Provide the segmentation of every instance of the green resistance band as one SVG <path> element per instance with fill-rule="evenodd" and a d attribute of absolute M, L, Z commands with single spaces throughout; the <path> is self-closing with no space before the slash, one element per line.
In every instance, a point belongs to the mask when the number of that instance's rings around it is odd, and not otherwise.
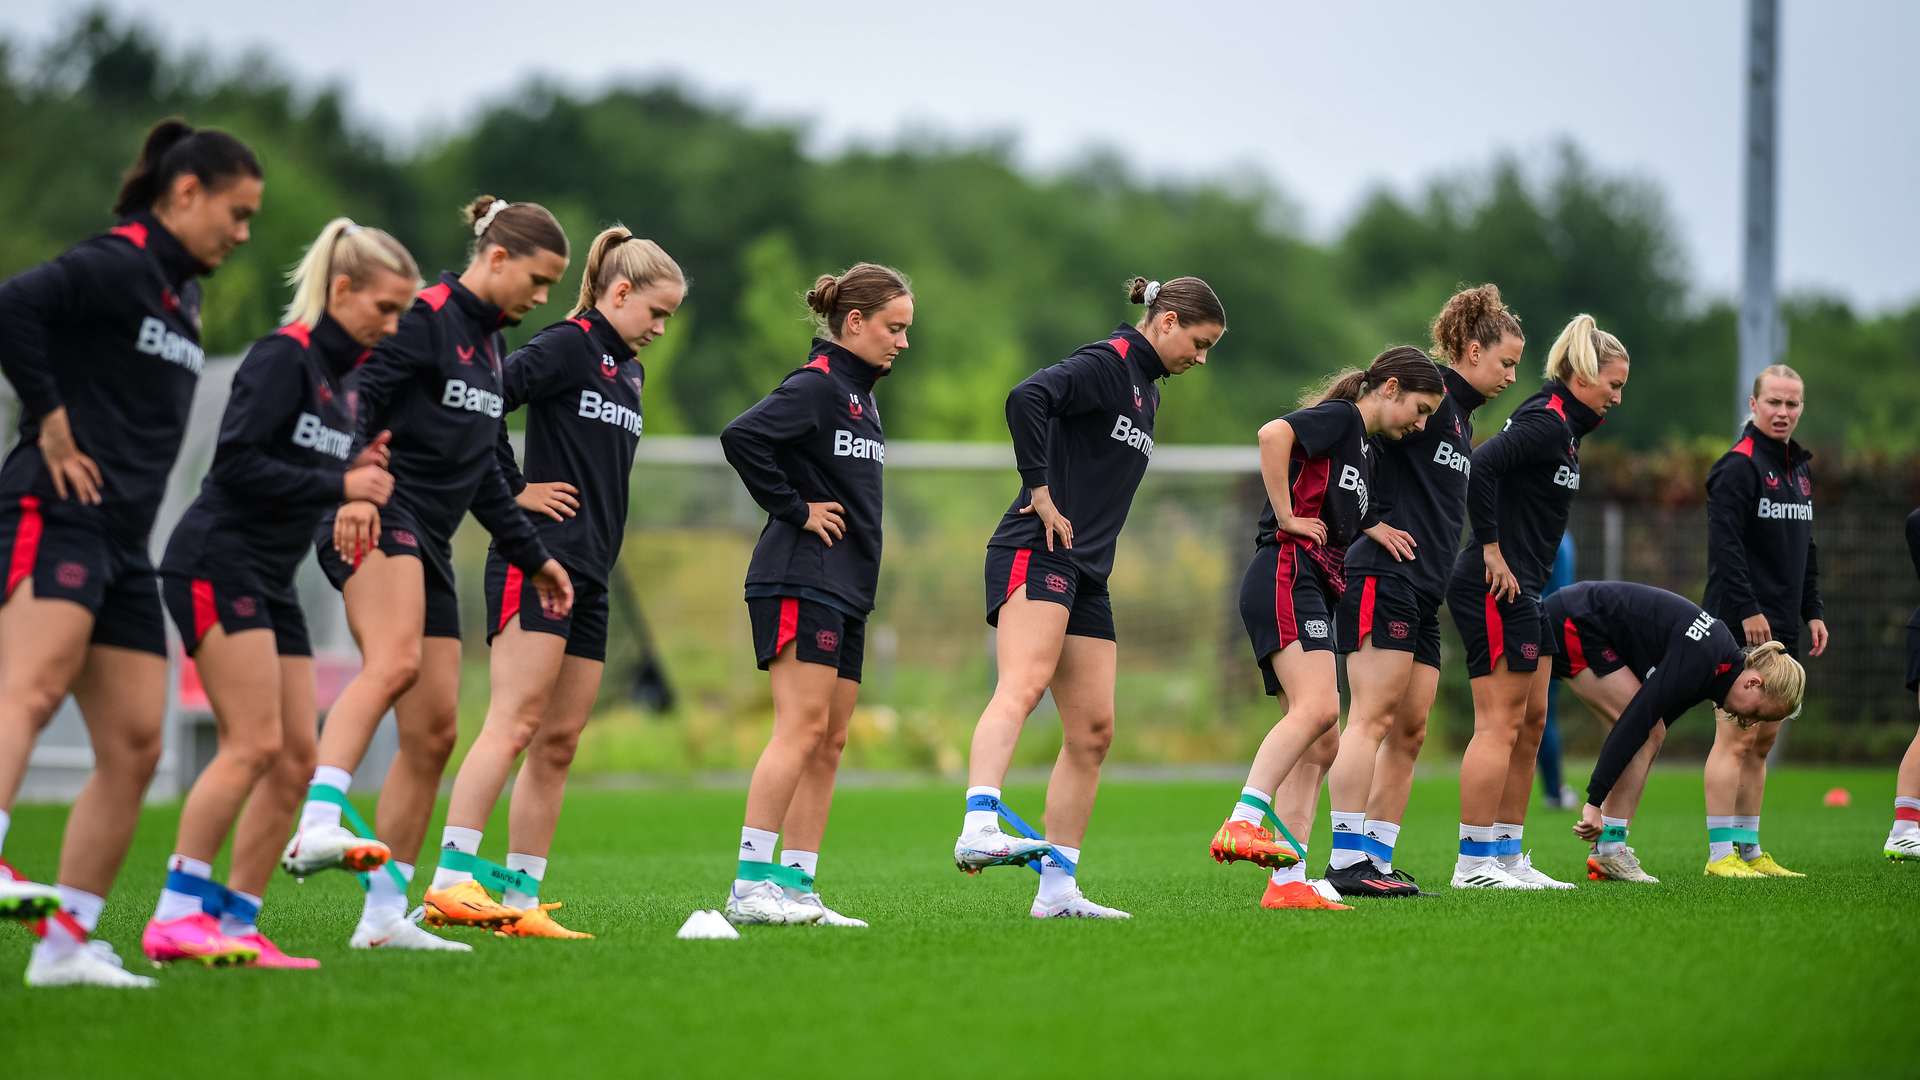
<path fill-rule="evenodd" d="M 522 871 L 509 869 L 475 855 L 451 849 L 441 849 L 439 853 L 439 867 L 469 874 L 484 886 L 500 891 L 512 890 L 538 897 L 541 882 Z"/>
<path fill-rule="evenodd" d="M 346 821 L 358 837 L 372 837 L 375 833 L 348 800 L 345 793 L 339 789 L 328 785 L 311 785 L 308 795 L 309 800 L 327 802 L 339 806 Z M 390 859 L 384 866 L 404 897 L 409 892 L 410 884 Z M 359 872 L 358 877 L 364 889 L 370 888 L 370 875 Z"/>
<path fill-rule="evenodd" d="M 815 892 L 815 878 L 794 867 L 789 867 L 772 862 L 762 863 L 742 860 L 738 865 L 737 876 L 740 880 L 755 881 L 769 881 L 781 886 L 801 892 Z"/>
<path fill-rule="evenodd" d="M 1709 830 L 1709 842 L 1729 842 L 1737 844 L 1747 844 L 1758 845 L 1759 841 L 1758 829 L 1736 828 L 1714 828 Z"/>
<path fill-rule="evenodd" d="M 1306 856 L 1305 847 L 1295 838 L 1281 821 L 1273 814 L 1270 806 L 1247 795 L 1240 795 L 1239 801 L 1261 811 L 1264 820 L 1278 832 L 1294 850 L 1298 860 L 1304 860 Z"/>
<path fill-rule="evenodd" d="M 1603 843 L 1624 843 L 1628 836 L 1628 827 L 1622 826 L 1604 826 L 1599 840 Z"/>

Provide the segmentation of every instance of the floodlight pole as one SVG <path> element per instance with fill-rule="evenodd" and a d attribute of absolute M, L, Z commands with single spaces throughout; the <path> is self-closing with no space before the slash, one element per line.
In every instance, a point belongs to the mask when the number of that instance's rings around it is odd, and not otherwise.
<path fill-rule="evenodd" d="M 1762 368 L 1779 361 L 1785 352 L 1785 329 L 1778 312 L 1776 285 L 1777 166 L 1778 0 L 1747 0 L 1745 102 L 1743 274 L 1738 332 L 1739 376 L 1735 389 L 1736 431 L 1747 415 L 1747 398 Z"/>

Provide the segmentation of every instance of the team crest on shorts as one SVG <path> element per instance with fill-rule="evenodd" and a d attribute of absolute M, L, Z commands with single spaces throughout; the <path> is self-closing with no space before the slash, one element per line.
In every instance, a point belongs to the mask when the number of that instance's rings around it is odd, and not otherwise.
<path fill-rule="evenodd" d="M 1604 648 L 1601 653 L 1602 657 L 1605 661 L 1610 663 L 1617 662 L 1619 658 L 1617 651 L 1611 648 Z"/>
<path fill-rule="evenodd" d="M 393 530 L 392 534 L 396 543 L 405 547 L 414 548 L 418 547 L 417 539 L 411 531 L 405 530 Z"/>
<path fill-rule="evenodd" d="M 1305 621 L 1303 628 L 1306 636 L 1317 639 L 1328 637 L 1328 626 L 1324 620 L 1314 619 Z"/>
<path fill-rule="evenodd" d="M 1538 644 L 1534 642 L 1526 642 L 1521 644 L 1519 652 L 1522 658 L 1529 660 L 1537 660 L 1539 651 Z"/>
<path fill-rule="evenodd" d="M 1407 621 L 1393 620 L 1388 623 L 1388 629 L 1390 637 L 1396 640 L 1407 640 L 1411 635 L 1411 626 Z"/>
<path fill-rule="evenodd" d="M 249 596 L 242 596 L 232 600 L 231 607 L 236 616 L 242 618 L 251 618 L 255 616 L 258 610 L 256 598 Z"/>
<path fill-rule="evenodd" d="M 821 629 L 815 634 L 816 647 L 822 652 L 836 652 L 839 646 L 839 636 L 836 631 L 829 629 Z"/>
<path fill-rule="evenodd" d="M 1068 589 L 1068 583 L 1064 576 L 1057 573 L 1048 573 L 1043 581 L 1048 591 L 1057 594 L 1065 594 Z"/>
<path fill-rule="evenodd" d="M 86 583 L 88 576 L 88 570 L 84 564 L 72 561 L 66 561 L 58 564 L 55 571 L 55 577 L 58 584 L 66 588 L 80 588 Z"/>

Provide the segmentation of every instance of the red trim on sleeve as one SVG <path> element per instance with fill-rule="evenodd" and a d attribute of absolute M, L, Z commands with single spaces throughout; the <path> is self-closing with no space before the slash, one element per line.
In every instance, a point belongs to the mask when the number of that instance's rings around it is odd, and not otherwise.
<path fill-rule="evenodd" d="M 570 317 L 566 321 L 578 327 L 584 333 L 591 334 L 591 324 L 588 319 L 581 317 Z"/>
<path fill-rule="evenodd" d="M 1562 398 L 1556 394 L 1552 394 L 1544 406 L 1550 411 L 1559 416 L 1563 421 L 1567 420 L 1567 415 Z"/>
<path fill-rule="evenodd" d="M 830 372 L 830 362 L 825 354 L 814 357 L 808 364 L 804 365 L 805 369 L 816 370 L 823 372 Z"/>
<path fill-rule="evenodd" d="M 1117 337 L 1110 339 L 1107 343 L 1116 350 L 1122 359 L 1126 358 L 1130 343 L 1122 337 Z"/>
<path fill-rule="evenodd" d="M 1751 436 L 1744 437 L 1731 448 L 1731 452 L 1740 454 L 1749 458 L 1753 457 L 1754 449 L 1754 444 Z"/>

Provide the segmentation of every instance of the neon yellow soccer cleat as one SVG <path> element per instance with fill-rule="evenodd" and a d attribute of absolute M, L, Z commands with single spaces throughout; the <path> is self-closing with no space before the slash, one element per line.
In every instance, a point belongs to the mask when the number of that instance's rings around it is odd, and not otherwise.
<path fill-rule="evenodd" d="M 1763 851 L 1753 859 L 1745 860 L 1748 867 L 1764 876 L 1786 878 L 1803 878 L 1807 876 L 1803 873 L 1792 871 L 1780 865 L 1771 855 Z"/>
<path fill-rule="evenodd" d="M 1751 867 L 1740 857 L 1736 851 L 1706 864 L 1704 871 L 1705 876 L 1732 878 L 1759 879 L 1768 876 Z"/>

